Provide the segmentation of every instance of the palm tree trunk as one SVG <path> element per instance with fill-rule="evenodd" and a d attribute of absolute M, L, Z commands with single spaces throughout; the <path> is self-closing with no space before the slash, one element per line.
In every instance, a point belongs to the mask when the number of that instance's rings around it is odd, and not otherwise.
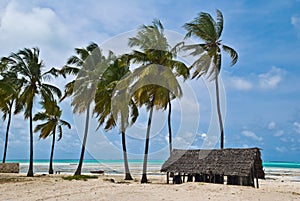
<path fill-rule="evenodd" d="M 53 172 L 53 157 L 54 153 L 55 141 L 55 135 L 56 135 L 55 131 L 56 127 L 53 131 L 52 136 L 53 134 L 52 144 L 50 157 L 49 170 L 49 174 L 53 174 L 54 170 Z"/>
<path fill-rule="evenodd" d="M 30 156 L 29 167 L 27 175 L 27 177 L 31 177 L 35 176 L 33 174 L 33 127 L 32 112 L 32 107 L 30 110 L 30 117 L 29 122 L 30 120 L 29 124 L 30 122 Z"/>
<path fill-rule="evenodd" d="M 12 114 L 12 106 L 13 102 L 12 101 L 9 105 L 9 115 L 8 119 L 6 132 L 5 139 L 5 143 L 4 147 L 3 158 L 2 163 L 5 163 L 6 159 L 7 149 L 8 143 L 8 139 L 10 127 Z"/>
<path fill-rule="evenodd" d="M 169 106 L 168 110 L 169 108 L 168 115 L 168 122 L 169 138 L 169 146 L 170 156 L 173 148 L 172 147 L 172 135 L 171 120 L 171 112 L 172 108 L 171 107 L 171 102 L 169 98 L 168 103 L 168 108 Z"/>
<path fill-rule="evenodd" d="M 86 112 L 86 116 L 85 127 L 84 136 L 82 144 L 82 148 L 79 162 L 77 169 L 74 174 L 75 175 L 81 175 L 81 172 L 84 156 L 86 143 L 87 139 L 89 123 L 90 111 L 90 105 L 88 105 Z"/>
<path fill-rule="evenodd" d="M 219 88 L 218 79 L 218 75 L 215 80 L 216 94 L 217 107 L 218 117 L 219 122 L 220 134 L 220 148 L 223 149 L 224 147 L 224 131 L 223 127 L 222 116 L 220 106 Z"/>
<path fill-rule="evenodd" d="M 142 176 L 141 183 L 146 183 L 148 182 L 147 177 L 147 163 L 148 157 L 149 145 L 150 131 L 152 118 L 154 105 L 154 100 L 153 98 L 152 103 L 150 110 L 148 122 L 147 129 L 145 145 L 145 149 L 143 165 L 143 171 Z"/>
<path fill-rule="evenodd" d="M 125 180 L 133 180 L 133 179 L 130 173 L 129 167 L 127 154 L 126 147 L 126 142 L 125 137 L 126 139 L 125 132 L 122 131 L 122 139 L 123 155 L 124 160 L 125 174 Z"/>
<path fill-rule="evenodd" d="M 126 145 L 126 137 L 124 125 L 124 119 L 122 113 L 121 116 L 121 129 L 122 141 L 123 155 L 125 171 L 125 180 L 133 180 L 133 179 L 130 173 L 128 161 Z"/>

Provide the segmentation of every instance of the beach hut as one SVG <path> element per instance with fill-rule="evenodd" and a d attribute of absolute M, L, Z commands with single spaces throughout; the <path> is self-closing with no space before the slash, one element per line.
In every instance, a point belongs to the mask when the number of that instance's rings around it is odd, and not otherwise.
<path fill-rule="evenodd" d="M 256 179 L 256 187 L 259 188 L 258 178 L 264 179 L 265 175 L 263 170 L 260 149 L 258 148 L 229 148 L 225 149 L 218 149 L 206 150 L 202 149 L 192 150 L 186 150 L 174 149 L 166 162 L 162 165 L 161 172 L 167 172 L 167 182 L 168 184 L 171 176 L 173 179 L 173 183 L 178 183 L 185 182 L 186 176 L 188 181 L 202 182 L 219 183 L 224 183 L 226 178 L 226 183 L 233 185 L 255 186 L 254 180 Z"/>

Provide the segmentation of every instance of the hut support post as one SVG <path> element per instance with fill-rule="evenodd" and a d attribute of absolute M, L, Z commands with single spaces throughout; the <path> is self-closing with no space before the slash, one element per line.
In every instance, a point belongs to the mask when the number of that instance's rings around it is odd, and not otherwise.
<path fill-rule="evenodd" d="M 250 181 L 253 187 L 255 188 L 255 179 L 254 181 L 255 177 L 254 164 L 251 171 L 251 174 Z"/>
<path fill-rule="evenodd" d="M 256 173 L 256 184 L 257 188 L 259 188 L 258 175 L 257 171 Z"/>
<path fill-rule="evenodd" d="M 169 172 L 167 172 L 167 184 L 169 184 Z"/>

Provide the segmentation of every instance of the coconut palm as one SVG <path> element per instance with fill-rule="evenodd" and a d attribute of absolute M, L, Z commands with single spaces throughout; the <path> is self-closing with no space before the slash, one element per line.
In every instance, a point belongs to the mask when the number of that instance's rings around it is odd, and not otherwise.
<path fill-rule="evenodd" d="M 84 156 L 87 138 L 90 118 L 90 108 L 91 104 L 94 100 L 94 98 L 99 80 L 101 76 L 105 71 L 108 67 L 110 62 L 114 59 L 112 53 L 110 52 L 107 58 L 103 55 L 97 44 L 92 43 L 85 48 L 76 48 L 75 50 L 77 54 L 69 58 L 67 65 L 62 68 L 60 72 L 64 76 L 71 74 L 76 75 L 76 79 L 69 83 L 65 87 L 65 93 L 62 99 L 68 96 L 72 96 L 73 98 L 71 105 L 73 106 L 73 113 L 77 113 L 80 114 L 84 112 L 86 113 L 85 126 L 81 152 L 79 161 L 78 166 L 74 174 L 80 176 L 82 167 Z"/>
<path fill-rule="evenodd" d="M 99 82 L 97 90 L 95 97 L 95 109 L 94 111 L 97 115 L 99 122 L 99 126 L 105 123 L 104 129 L 107 130 L 114 128 L 119 117 L 121 122 L 120 129 L 122 140 L 122 146 L 124 163 L 125 173 L 125 180 L 131 180 L 133 179 L 130 173 L 128 161 L 127 151 L 126 144 L 126 129 L 129 124 L 133 124 L 137 118 L 138 114 L 138 110 L 133 101 L 124 96 L 129 95 L 124 92 L 124 87 L 122 90 L 120 87 L 123 79 L 126 75 L 130 74 L 129 65 L 128 59 L 124 55 L 123 57 L 117 58 L 112 65 L 111 64 L 102 77 L 103 79 Z M 129 114 L 131 111 L 131 122 L 128 124 Z M 129 99 L 129 103 L 125 102 Z"/>
<path fill-rule="evenodd" d="M 53 159 L 55 143 L 56 134 L 58 131 L 58 137 L 57 141 L 59 141 L 62 137 L 63 132 L 62 131 L 62 127 L 65 126 L 71 129 L 71 125 L 66 121 L 62 119 L 61 120 L 62 111 L 55 100 L 51 100 L 47 99 L 49 100 L 44 100 L 41 102 L 42 108 L 45 110 L 34 115 L 33 121 L 46 121 L 45 123 L 39 124 L 35 126 L 34 132 L 40 132 L 40 133 L 39 137 L 43 139 L 44 139 L 52 135 L 52 142 L 50 158 L 49 167 L 49 174 L 53 174 Z"/>
<path fill-rule="evenodd" d="M 148 26 L 144 25 L 140 28 L 140 30 L 135 37 L 129 39 L 129 46 L 134 47 L 139 47 L 142 51 L 135 50 L 131 55 L 131 60 L 135 63 L 142 64 L 134 73 L 133 77 L 137 76 L 139 80 L 144 80 L 141 88 L 136 91 L 134 96 L 139 106 L 145 105 L 149 112 L 149 117 L 146 137 L 145 148 L 143 171 L 142 183 L 147 182 L 147 177 L 146 173 L 150 134 L 151 122 L 154 105 L 159 109 L 165 109 L 169 106 L 168 120 L 169 136 L 169 147 L 171 152 L 172 148 L 171 131 L 171 100 L 181 96 L 181 90 L 177 81 L 174 76 L 177 75 L 187 78 L 189 74 L 188 68 L 183 63 L 172 59 L 176 56 L 175 52 L 171 51 L 167 39 L 164 34 L 164 30 L 163 26 L 159 20 L 154 20 L 152 24 Z M 168 88 L 152 83 L 147 84 L 147 78 L 155 82 L 159 81 L 157 75 L 166 75 L 162 81 L 167 82 Z M 154 74 L 154 77 L 149 74 L 149 72 Z M 171 71 L 167 71 L 163 68 L 167 68 Z M 172 78 L 170 78 L 169 72 L 171 72 Z"/>
<path fill-rule="evenodd" d="M 238 53 L 232 48 L 222 43 L 221 36 L 223 29 L 223 16 L 220 10 L 216 10 L 217 16 L 215 21 L 210 14 L 202 12 L 192 21 L 184 25 L 184 27 L 187 31 L 186 38 L 194 36 L 204 41 L 203 43 L 188 45 L 183 48 L 186 50 L 192 50 L 191 55 L 199 57 L 191 66 L 194 70 L 192 77 L 197 79 L 203 75 L 205 75 L 215 81 L 215 85 L 217 108 L 218 117 L 220 132 L 220 148 L 223 149 L 224 147 L 224 133 L 221 110 L 220 108 L 219 87 L 219 83 L 218 79 L 221 69 L 221 62 L 222 50 L 227 53 L 228 53 L 232 60 L 230 65 L 233 66 L 237 62 L 238 58 Z"/>
<path fill-rule="evenodd" d="M 2 79 L 0 82 L 0 86 L 7 85 L 8 88 L 4 88 L 0 89 L 0 96 L 4 98 L 0 100 L 0 110 L 1 110 L 3 114 L 2 119 L 5 121 L 8 117 L 7 124 L 5 138 L 4 150 L 3 154 L 3 158 L 2 162 L 5 163 L 6 159 L 8 143 L 9 134 L 12 116 L 13 110 L 13 106 L 18 96 L 18 92 L 20 87 L 20 80 L 17 79 L 16 74 L 8 71 L 4 73 L 1 73 Z"/>
<path fill-rule="evenodd" d="M 10 94 L 15 92 L 15 90 L 14 86 L 10 85 L 13 83 L 10 80 L 13 80 L 13 76 L 9 81 L 9 79 L 7 79 L 9 73 L 12 76 L 14 75 L 10 72 L 10 64 L 9 66 L 10 60 L 8 58 L 4 57 L 2 57 L 0 63 L 0 78 L 1 76 L 0 85 L 0 92 L 5 93 L 3 92 Z M 6 76 L 6 80 L 5 78 Z"/>
<path fill-rule="evenodd" d="M 45 79 L 50 79 L 49 75 L 54 74 L 52 69 L 44 73 L 42 71 L 44 66 L 42 61 L 40 59 L 40 52 L 38 48 L 29 49 L 25 48 L 17 53 L 13 53 L 8 57 L 12 72 L 16 73 L 19 80 L 21 80 L 21 86 L 19 95 L 16 101 L 16 108 L 14 112 L 16 114 L 20 112 L 24 109 L 24 115 L 25 119 L 29 119 L 30 145 L 30 156 L 29 167 L 28 171 L 27 176 L 33 176 L 33 107 L 35 102 L 35 98 L 40 95 L 43 100 L 53 99 L 54 94 L 61 98 L 61 93 L 58 88 L 50 84 L 44 83 Z"/>

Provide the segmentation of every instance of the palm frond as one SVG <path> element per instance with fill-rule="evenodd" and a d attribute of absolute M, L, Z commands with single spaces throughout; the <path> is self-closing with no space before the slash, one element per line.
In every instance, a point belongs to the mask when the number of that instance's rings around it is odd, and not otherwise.
<path fill-rule="evenodd" d="M 42 121 L 46 120 L 50 117 L 44 112 L 39 112 L 35 114 L 33 118 L 33 121 L 40 121 L 38 120 Z"/>
<path fill-rule="evenodd" d="M 223 23 L 224 25 L 223 19 L 223 15 L 221 11 L 217 9 L 216 11 L 217 15 L 216 22 L 216 30 L 218 38 L 220 38 L 223 30 Z"/>
<path fill-rule="evenodd" d="M 64 94 L 60 100 L 60 102 L 62 101 L 67 97 L 71 96 L 73 93 L 75 84 L 75 80 L 72 81 L 67 84 L 66 84 L 64 92 Z"/>
<path fill-rule="evenodd" d="M 62 137 L 63 134 L 62 127 L 60 124 L 58 127 L 58 137 L 57 141 L 59 141 Z"/>
<path fill-rule="evenodd" d="M 229 54 L 232 60 L 231 62 L 231 66 L 235 65 L 238 59 L 238 53 L 232 48 L 228 46 L 224 45 L 222 45 L 222 48 L 225 52 Z"/>
<path fill-rule="evenodd" d="M 59 71 L 59 75 L 60 74 L 64 77 L 66 77 L 66 75 L 72 75 L 76 76 L 79 72 L 81 70 L 77 67 L 74 67 L 66 65 L 67 66 L 65 66 Z"/>
<path fill-rule="evenodd" d="M 51 75 L 55 77 L 58 77 L 60 70 L 57 69 L 53 67 L 54 68 L 52 68 L 48 71 L 42 74 L 42 77 L 50 76 Z M 49 80 L 50 80 L 51 77 L 46 78 Z"/>
<path fill-rule="evenodd" d="M 61 125 L 66 126 L 70 129 L 71 129 L 71 124 L 64 120 L 60 119 L 60 121 Z"/>
<path fill-rule="evenodd" d="M 54 130 L 56 129 L 56 125 L 55 122 L 48 121 L 48 123 L 47 121 L 43 127 L 42 126 L 41 132 L 39 136 L 39 138 L 45 139 L 52 134 L 53 134 Z"/>
<path fill-rule="evenodd" d="M 182 76 L 184 79 L 184 80 L 188 79 L 190 75 L 189 68 L 182 62 L 174 60 L 171 60 L 170 63 L 171 67 L 175 69 L 174 74 L 177 78 L 178 77 Z"/>
<path fill-rule="evenodd" d="M 59 98 L 61 98 L 62 94 L 59 88 L 53 85 L 44 83 L 42 85 L 42 89 L 46 89 L 50 91 L 51 93 L 52 94 L 58 95 L 56 96 Z"/>
<path fill-rule="evenodd" d="M 181 49 L 184 51 L 190 51 L 192 52 L 188 55 L 194 56 L 197 56 L 203 54 L 205 52 L 205 48 L 206 44 L 193 44 L 191 45 L 184 45 Z"/>
<path fill-rule="evenodd" d="M 47 125 L 47 121 L 46 123 L 44 123 L 36 125 L 36 126 L 34 130 L 34 132 L 40 132 L 38 131 L 42 130 L 42 128 L 43 128 Z"/>
<path fill-rule="evenodd" d="M 203 75 L 207 74 L 209 71 L 211 63 L 212 58 L 207 54 L 202 54 L 200 58 L 195 61 L 190 67 L 190 69 L 195 69 L 194 73 L 193 71 L 192 79 L 196 78 L 195 77 L 199 78 Z"/>
<path fill-rule="evenodd" d="M 84 61 L 77 56 L 71 56 L 67 61 L 67 65 L 74 65 L 78 67 L 82 66 L 83 62 Z"/>
<path fill-rule="evenodd" d="M 106 121 L 105 127 L 104 128 L 105 130 L 109 130 L 116 126 L 116 123 L 113 115 L 110 115 Z"/>
<path fill-rule="evenodd" d="M 91 52 L 95 49 L 99 47 L 98 44 L 97 44 L 93 42 L 92 42 L 85 48 L 90 52 Z"/>

